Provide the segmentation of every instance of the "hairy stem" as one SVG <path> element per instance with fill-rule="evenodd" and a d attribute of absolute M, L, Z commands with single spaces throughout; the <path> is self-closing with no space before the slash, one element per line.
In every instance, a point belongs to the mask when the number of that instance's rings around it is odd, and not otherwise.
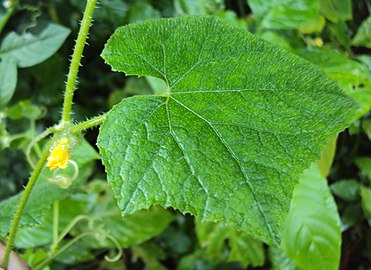
<path fill-rule="evenodd" d="M 71 127 L 70 132 L 73 134 L 78 133 L 90 128 L 97 126 L 101 124 L 105 121 L 107 115 L 105 114 L 103 114 L 87 120 L 83 122 L 77 124 Z"/>
<path fill-rule="evenodd" d="M 95 7 L 97 0 L 88 0 L 86 6 L 78 35 L 74 49 L 71 62 L 66 85 L 64 100 L 62 115 L 62 123 L 70 121 L 71 115 L 71 110 L 74 92 L 77 79 L 78 72 L 83 52 L 87 38 L 90 26 L 91 26 L 92 17 Z"/>
<path fill-rule="evenodd" d="M 30 177 L 22 197 L 20 202 L 18 206 L 14 217 L 12 223 L 4 255 L 2 264 L 2 268 L 7 269 L 9 258 L 15 238 L 16 233 L 18 228 L 19 222 L 25 206 L 34 185 L 44 165 L 49 154 L 49 149 L 51 145 L 50 141 L 46 146 L 35 168 Z"/>
<path fill-rule="evenodd" d="M 57 201 L 53 203 L 53 243 L 51 249 L 51 253 L 55 253 L 57 251 L 59 242 L 58 243 L 59 234 L 58 236 L 59 224 L 59 201 Z"/>

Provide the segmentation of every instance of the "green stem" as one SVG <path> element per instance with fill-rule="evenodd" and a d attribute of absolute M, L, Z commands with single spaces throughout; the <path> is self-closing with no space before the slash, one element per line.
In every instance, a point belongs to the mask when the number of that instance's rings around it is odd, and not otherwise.
<path fill-rule="evenodd" d="M 92 17 L 95 7 L 97 0 L 88 0 L 87 3 L 76 42 L 71 62 L 66 85 L 64 100 L 62 115 L 62 123 L 69 122 L 71 117 L 71 110 L 74 92 L 79 68 L 83 52 L 87 38 L 90 26 L 91 26 Z"/>
<path fill-rule="evenodd" d="M 77 124 L 71 127 L 70 131 L 73 135 L 74 134 L 81 132 L 85 130 L 99 125 L 103 123 L 105 120 L 107 116 L 106 114 L 102 114 L 102 115 L 97 116 L 88 120 Z"/>
<path fill-rule="evenodd" d="M 5 269 L 7 269 L 9 258 L 15 238 L 21 216 L 32 189 L 35 184 L 38 177 L 49 154 L 49 149 L 51 145 L 51 142 L 48 142 L 42 154 L 40 159 L 36 165 L 36 166 L 30 177 L 22 197 L 20 202 L 17 208 L 11 227 L 3 259 L 2 266 Z"/>
<path fill-rule="evenodd" d="M 59 223 L 59 201 L 57 201 L 53 203 L 53 243 L 51 248 L 51 252 L 54 253 L 57 251 L 59 242 L 58 241 L 59 235 L 58 237 Z"/>
<path fill-rule="evenodd" d="M 8 9 L 6 13 L 0 23 L 0 34 L 7 23 L 15 9 L 13 8 L 9 8 L 11 9 Z"/>
<path fill-rule="evenodd" d="M 59 236 L 57 240 L 58 243 L 60 243 L 63 239 L 71 230 L 76 224 L 82 220 L 86 219 L 86 220 L 90 221 L 92 219 L 88 216 L 82 215 L 80 215 L 78 216 L 72 220 L 64 230 Z"/>

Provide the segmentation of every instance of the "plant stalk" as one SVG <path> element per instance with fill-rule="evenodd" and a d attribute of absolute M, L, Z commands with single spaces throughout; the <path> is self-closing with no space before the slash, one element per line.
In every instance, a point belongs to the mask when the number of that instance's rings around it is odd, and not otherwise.
<path fill-rule="evenodd" d="M 8 9 L 2 20 L 0 22 L 0 33 L 1 33 L 11 16 L 14 11 L 14 7 L 9 9 Z"/>
<path fill-rule="evenodd" d="M 13 245 L 21 216 L 25 207 L 26 203 L 40 173 L 46 161 L 49 154 L 49 149 L 51 145 L 51 142 L 48 142 L 35 168 L 30 177 L 20 202 L 18 206 L 14 217 L 12 223 L 9 235 L 4 254 L 3 261 L 1 267 L 7 270 L 10 255 Z"/>
<path fill-rule="evenodd" d="M 72 126 L 70 130 L 71 133 L 74 134 L 79 133 L 85 130 L 99 125 L 103 123 L 105 120 L 107 116 L 106 114 L 102 114 L 102 115 L 97 116 L 85 121 Z"/>
<path fill-rule="evenodd" d="M 78 35 L 74 49 L 71 62 L 66 84 L 62 115 L 62 123 L 69 122 L 71 117 L 71 110 L 73 98 L 74 93 L 80 64 L 83 52 L 88 35 L 92 20 L 92 16 L 94 11 L 97 0 L 87 0 L 87 4 L 86 6 Z"/>
<path fill-rule="evenodd" d="M 58 236 L 59 224 L 59 201 L 57 201 L 53 203 L 53 243 L 51 249 L 51 253 L 55 253 L 57 251 L 59 242 L 58 243 L 59 234 Z"/>

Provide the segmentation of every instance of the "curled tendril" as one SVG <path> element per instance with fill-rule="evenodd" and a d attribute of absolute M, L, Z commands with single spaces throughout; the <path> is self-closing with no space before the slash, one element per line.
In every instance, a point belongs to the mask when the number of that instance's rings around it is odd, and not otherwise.
<path fill-rule="evenodd" d="M 60 169 L 55 169 L 53 173 L 51 178 L 48 178 L 48 181 L 53 184 L 55 184 L 65 189 L 69 188 L 77 177 L 79 173 L 79 169 L 77 163 L 74 161 L 70 159 L 69 161 L 68 159 L 68 165 L 72 165 L 67 167 L 68 168 L 72 168 L 72 175 L 68 175 L 66 170 Z"/>
<path fill-rule="evenodd" d="M 120 244 L 116 238 L 111 235 L 107 233 L 106 232 L 106 237 L 110 239 L 114 244 L 115 245 L 117 250 L 117 254 L 112 257 L 110 257 L 107 255 L 104 257 L 106 261 L 110 262 L 114 262 L 119 260 L 122 256 L 123 252 L 123 250 Z"/>

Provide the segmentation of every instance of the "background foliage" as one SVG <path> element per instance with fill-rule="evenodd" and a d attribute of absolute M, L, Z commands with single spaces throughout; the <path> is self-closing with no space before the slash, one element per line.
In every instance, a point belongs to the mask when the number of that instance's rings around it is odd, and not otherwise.
<path fill-rule="evenodd" d="M 16 247 L 21 248 L 23 256 L 32 266 L 47 257 L 52 237 L 52 202 L 60 199 L 60 228 L 61 232 L 76 216 L 85 215 L 94 219 L 95 225 L 114 236 L 125 249 L 125 256 L 113 264 L 103 260 L 103 255 L 115 253 L 113 242 L 103 237 L 86 237 L 76 243 L 55 259 L 49 267 L 55 269 L 244 269 L 336 269 L 342 249 L 339 269 L 370 269 L 371 261 L 371 120 L 369 114 L 371 103 L 371 21 L 370 17 L 371 4 L 365 0 L 286 0 L 282 1 L 244 0 L 229 1 L 213 0 L 192 1 L 188 0 L 133 1 L 127 0 L 101 0 L 94 16 L 95 20 L 80 74 L 79 91 L 76 92 L 74 117 L 77 121 L 107 111 L 124 97 L 152 93 L 163 88 L 159 81 L 147 77 L 135 78 L 112 72 L 100 56 L 107 39 L 118 26 L 154 18 L 183 16 L 188 14 L 215 15 L 272 43 L 298 55 L 317 65 L 349 95 L 357 101 L 359 108 L 352 125 L 325 149 L 320 161 L 305 172 L 296 188 L 281 249 L 266 246 L 234 228 L 211 223 L 197 223 L 190 215 L 183 216 L 175 211 L 156 208 L 134 214 L 122 221 L 110 189 L 105 182 L 106 177 L 95 150 L 96 130 L 90 131 L 85 136 L 92 146 L 86 143 L 75 149 L 74 159 L 80 166 L 79 176 L 72 189 L 64 192 L 46 182 L 52 176 L 44 172 L 40 178 L 21 222 L 23 227 L 16 241 Z M 9 216 L 18 196 L 11 197 L 21 191 L 30 171 L 25 156 L 26 146 L 41 131 L 59 119 L 68 61 L 77 32 L 85 2 L 76 0 L 22 1 L 4 1 L 0 11 L 0 21 L 11 15 L 0 35 L 0 200 L 0 237 L 7 233 Z M 82 220 L 69 232 L 68 237 L 73 238 L 90 229 L 88 222 Z M 37 147 L 30 159 L 37 159 Z M 305 204 L 295 197 L 308 199 Z M 331 241 L 324 244 L 321 238 Z M 317 262 L 329 262 L 320 266 Z M 45 214 L 40 214 L 43 207 Z"/>

